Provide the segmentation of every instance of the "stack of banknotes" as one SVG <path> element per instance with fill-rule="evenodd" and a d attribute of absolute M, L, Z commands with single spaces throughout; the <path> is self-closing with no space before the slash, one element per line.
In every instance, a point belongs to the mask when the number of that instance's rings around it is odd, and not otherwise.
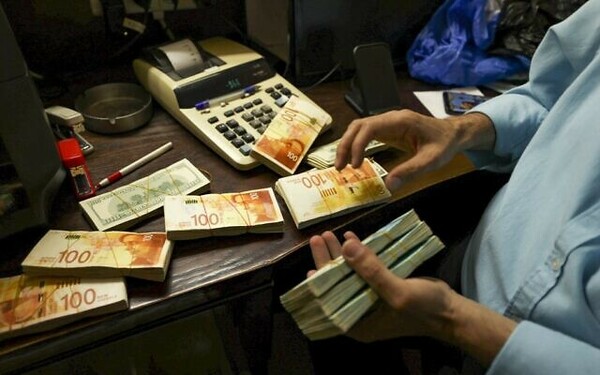
<path fill-rule="evenodd" d="M 104 314 L 128 308 L 128 298 L 124 276 L 154 281 L 165 281 L 173 249 L 173 242 L 168 240 L 165 232 L 87 231 L 68 231 L 50 229 L 38 242 L 21 263 L 23 275 L 0 279 L 0 339 L 47 330 L 88 316 Z"/>
<path fill-rule="evenodd" d="M 290 314 L 304 334 L 311 340 L 323 339 L 346 333 L 368 311 L 373 307 L 378 298 L 374 291 L 347 265 L 342 257 L 338 257 L 280 297 L 281 303 Z M 408 276 L 420 265 L 445 247 L 438 237 L 434 235 L 428 225 L 420 219 L 412 209 L 361 241 L 375 251 L 383 263 L 396 275 L 403 278 Z"/>
<path fill-rule="evenodd" d="M 313 149 L 306 157 L 306 163 L 313 167 L 320 169 L 324 169 L 333 166 L 335 162 L 337 149 L 341 139 L 339 139 L 332 142 Z M 372 140 L 364 150 L 365 156 L 371 156 L 378 152 L 382 151 L 388 148 L 386 144 L 376 140 Z"/>
<path fill-rule="evenodd" d="M 175 195 L 200 194 L 210 190 L 210 180 L 190 162 L 186 158 L 148 176 L 106 193 L 81 201 L 80 205 L 86 217 L 96 230 L 100 231 L 113 230 L 124 230 L 145 219 L 150 216 L 160 213 L 166 196 Z"/>
<path fill-rule="evenodd" d="M 102 232 L 98 231 L 77 231 L 49 230 L 27 255 L 21 265 L 24 273 L 28 275 L 47 276 L 64 276 L 94 278 L 125 276 L 155 281 L 164 281 L 167 273 L 174 243 L 168 240 L 165 232 L 149 232 L 143 233 L 115 231 Z"/>
<path fill-rule="evenodd" d="M 288 176 L 294 174 L 317 137 L 332 120 L 331 116 L 315 105 L 296 96 L 291 96 L 285 105 L 273 119 L 271 123 L 252 148 L 251 155 L 281 176 Z"/>
<path fill-rule="evenodd" d="M 104 314 L 128 309 L 128 299 L 124 280 L 120 277 L 97 279 L 88 278 L 40 277 L 25 275 L 20 275 L 0 279 L 0 340 L 22 335 L 40 332 L 61 326 L 86 317 Z"/>
<path fill-rule="evenodd" d="M 316 169 L 290 176 L 280 178 L 276 181 L 275 190 L 284 200 L 298 229 L 301 229 L 316 223 L 354 210 L 388 201 L 392 195 L 370 160 L 365 159 L 359 168 L 353 168 L 349 165 L 339 172 L 333 167 L 320 170 Z"/>
<path fill-rule="evenodd" d="M 283 216 L 272 188 L 259 189 L 235 193 L 213 194 L 207 194 L 196 196 L 172 196 L 166 197 L 164 207 L 165 225 L 167 236 L 170 240 L 181 240 L 194 239 L 215 236 L 228 236 L 246 233 L 278 233 L 283 232 L 284 226 Z"/>

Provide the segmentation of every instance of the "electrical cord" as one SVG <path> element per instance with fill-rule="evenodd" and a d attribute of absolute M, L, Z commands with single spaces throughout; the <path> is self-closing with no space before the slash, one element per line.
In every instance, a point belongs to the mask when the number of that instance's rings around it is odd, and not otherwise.
<path fill-rule="evenodd" d="M 137 34 L 124 45 L 120 48 L 113 54 L 111 55 L 109 59 L 113 59 L 118 57 L 122 54 L 130 49 L 134 45 L 137 40 L 141 38 L 145 31 L 147 26 L 150 10 L 150 6 L 148 3 L 144 8 L 143 19 L 142 23 L 143 27 L 141 31 Z"/>
<path fill-rule="evenodd" d="M 145 31 L 149 16 L 149 6 L 144 6 L 143 20 L 137 25 L 138 33 L 130 39 L 115 52 L 103 59 L 97 59 L 75 71 L 63 72 L 59 74 L 47 74 L 29 69 L 29 73 L 35 83 L 41 98 L 45 102 L 58 98 L 68 92 L 68 81 L 79 75 L 96 69 L 103 65 L 113 63 L 132 47 L 141 37 Z"/>
<path fill-rule="evenodd" d="M 327 73 L 320 79 L 309 87 L 302 90 L 303 92 L 307 92 L 313 89 L 328 79 L 333 73 L 339 69 L 341 65 L 341 61 L 340 61 Z"/>
<path fill-rule="evenodd" d="M 291 58 L 292 60 L 291 53 L 291 48 L 289 48 L 290 44 L 291 36 L 290 38 L 290 33 L 287 33 L 287 38 L 286 36 L 287 42 L 287 47 L 288 45 L 287 52 L 288 50 L 287 59 L 282 76 L 285 78 L 287 77 L 288 71 L 291 64 Z"/>

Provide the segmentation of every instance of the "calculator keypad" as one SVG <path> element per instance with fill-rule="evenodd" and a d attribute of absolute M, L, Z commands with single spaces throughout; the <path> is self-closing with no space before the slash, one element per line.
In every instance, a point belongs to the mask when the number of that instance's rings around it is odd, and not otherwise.
<path fill-rule="evenodd" d="M 278 84 L 268 87 L 264 91 L 272 100 L 272 104 L 265 103 L 263 99 L 252 94 L 245 98 L 237 105 L 233 108 L 229 108 L 207 119 L 208 123 L 212 126 L 241 153 L 247 157 L 250 153 L 253 145 L 256 141 L 256 137 L 247 130 L 252 129 L 262 135 L 278 112 L 277 109 L 285 105 L 288 99 L 294 93 L 279 82 Z M 235 115 L 239 115 L 240 121 L 233 118 Z"/>

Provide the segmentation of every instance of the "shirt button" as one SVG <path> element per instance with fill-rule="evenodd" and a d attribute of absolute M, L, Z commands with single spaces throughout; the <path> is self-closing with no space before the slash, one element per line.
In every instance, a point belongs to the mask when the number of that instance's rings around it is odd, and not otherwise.
<path fill-rule="evenodd" d="M 551 262 L 551 266 L 554 271 L 558 271 L 560 268 L 561 264 L 559 259 L 557 258 L 553 258 Z"/>

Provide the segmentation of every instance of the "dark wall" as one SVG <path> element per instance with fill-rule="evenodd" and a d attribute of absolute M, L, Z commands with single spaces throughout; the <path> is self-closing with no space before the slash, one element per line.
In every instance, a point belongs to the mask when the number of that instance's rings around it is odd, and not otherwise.
<path fill-rule="evenodd" d="M 425 0 L 421 1 L 403 0 L 289 0 L 292 8 L 288 16 L 293 18 L 291 27 L 293 67 L 295 77 L 287 77 L 300 86 L 313 82 L 328 73 L 337 63 L 342 64 L 337 74 L 330 79 L 349 78 L 353 68 L 352 49 L 356 44 L 383 41 L 390 45 L 396 66 L 401 67 L 405 62 L 405 54 L 413 40 L 443 0 Z M 158 22 L 148 18 L 146 32 L 140 36 L 131 30 L 127 35 L 116 35 L 107 33 L 103 17 L 93 15 L 88 0 L 0 0 L 14 31 L 30 70 L 49 80 L 67 81 L 73 77 L 103 67 L 129 62 L 140 54 L 142 48 L 170 41 Z M 221 35 L 246 43 L 254 47 L 245 34 L 246 28 L 245 2 L 241 0 L 198 0 L 203 5 L 200 9 L 165 12 L 165 20 L 176 38 L 191 37 L 197 40 L 217 35 Z M 130 18 L 142 22 L 144 18 L 142 14 L 132 14 Z"/>
<path fill-rule="evenodd" d="M 443 0 L 423 0 L 419 1 L 403 0 L 329 0 L 325 1 L 313 0 L 298 0 L 293 2 L 293 37 L 294 49 L 293 57 L 297 78 L 310 81 L 312 77 L 322 76 L 339 63 L 341 71 L 351 72 L 354 66 L 352 52 L 354 47 L 358 44 L 377 42 L 386 42 L 390 47 L 395 66 L 406 67 L 406 53 L 415 38 Z"/>
<path fill-rule="evenodd" d="M 0 0 L 10 22 L 24 56 L 31 71 L 46 76 L 56 76 L 67 77 L 80 72 L 94 70 L 97 66 L 128 61 L 138 56 L 141 48 L 169 41 L 168 37 L 160 25 L 149 16 L 147 24 L 147 30 L 140 38 L 136 32 L 130 32 L 126 35 L 112 35 L 106 32 L 103 18 L 92 14 L 89 0 Z M 224 35 L 237 40 L 241 38 L 237 30 L 245 30 L 245 19 L 242 2 L 235 0 L 221 0 L 204 3 L 214 3 L 214 5 L 207 5 L 200 9 L 165 12 L 165 19 L 176 38 L 190 36 L 197 39 L 201 39 L 217 35 Z M 128 17 L 143 22 L 143 14 L 133 14 Z"/>

